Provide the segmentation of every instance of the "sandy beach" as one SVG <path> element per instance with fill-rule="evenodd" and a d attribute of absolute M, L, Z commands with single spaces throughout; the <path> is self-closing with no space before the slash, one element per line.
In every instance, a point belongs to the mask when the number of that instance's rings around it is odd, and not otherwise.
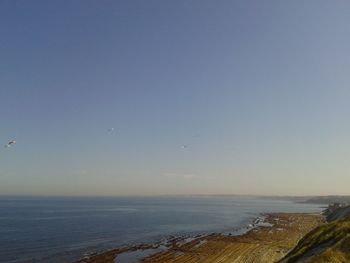
<path fill-rule="evenodd" d="M 167 244 L 137 245 L 130 247 L 118 248 L 102 253 L 87 256 L 77 262 L 82 263 L 108 263 L 115 262 L 119 263 L 132 262 L 135 260 L 146 263 L 156 262 L 163 263 L 193 263 L 197 262 L 224 263 L 244 263 L 248 262 L 257 263 L 267 263 L 276 262 L 288 253 L 306 233 L 324 222 L 323 217 L 317 214 L 289 213 L 274 213 L 264 215 L 264 221 L 258 220 L 253 223 L 250 230 L 242 235 L 234 236 L 219 234 L 214 234 L 188 239 L 184 239 L 174 238 L 169 240 Z"/>

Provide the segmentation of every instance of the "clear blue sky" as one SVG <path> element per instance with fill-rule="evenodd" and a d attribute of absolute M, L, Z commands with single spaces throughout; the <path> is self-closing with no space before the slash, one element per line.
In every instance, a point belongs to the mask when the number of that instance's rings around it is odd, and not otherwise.
<path fill-rule="evenodd" d="M 14 138 L 18 143 L 10 148 L 0 148 L 0 194 L 47 195 L 222 194 L 350 194 L 350 1 L 189 1 L 185 0 L 167 1 L 9 1 L 0 2 L 0 141 L 3 145 Z"/>

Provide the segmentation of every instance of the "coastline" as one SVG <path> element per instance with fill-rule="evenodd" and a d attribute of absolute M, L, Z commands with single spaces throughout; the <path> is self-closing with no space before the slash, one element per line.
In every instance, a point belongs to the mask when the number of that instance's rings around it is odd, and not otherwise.
<path fill-rule="evenodd" d="M 242 228 L 237 235 L 218 233 L 214 233 L 206 235 L 200 235 L 192 237 L 184 236 L 174 237 L 152 244 L 142 244 L 125 247 L 117 248 L 100 253 L 96 253 L 87 255 L 75 263 L 110 263 L 115 262 L 119 263 L 138 261 L 147 263 L 156 262 L 160 262 L 164 263 L 171 262 L 248 262 L 276 262 L 289 252 L 305 234 L 317 226 L 321 224 L 324 220 L 320 214 L 304 213 L 267 213 L 258 217 L 250 224 L 246 228 Z"/>

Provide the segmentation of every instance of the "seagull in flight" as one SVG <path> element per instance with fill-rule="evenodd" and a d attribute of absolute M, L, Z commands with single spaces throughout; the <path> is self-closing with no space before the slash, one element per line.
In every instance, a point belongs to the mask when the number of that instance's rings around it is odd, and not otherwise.
<path fill-rule="evenodd" d="M 5 148 L 8 148 L 15 144 L 17 142 L 14 140 L 10 141 L 5 145 Z"/>

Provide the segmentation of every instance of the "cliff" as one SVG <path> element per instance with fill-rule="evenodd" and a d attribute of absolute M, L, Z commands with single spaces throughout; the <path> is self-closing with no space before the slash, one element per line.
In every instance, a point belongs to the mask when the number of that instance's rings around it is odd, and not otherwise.
<path fill-rule="evenodd" d="M 316 228 L 303 237 L 295 248 L 283 259 L 278 262 L 283 263 L 324 263 L 328 262 L 337 263 L 343 263 L 350 262 L 350 206 L 340 207 L 331 212 L 327 217 L 328 222 Z"/>

